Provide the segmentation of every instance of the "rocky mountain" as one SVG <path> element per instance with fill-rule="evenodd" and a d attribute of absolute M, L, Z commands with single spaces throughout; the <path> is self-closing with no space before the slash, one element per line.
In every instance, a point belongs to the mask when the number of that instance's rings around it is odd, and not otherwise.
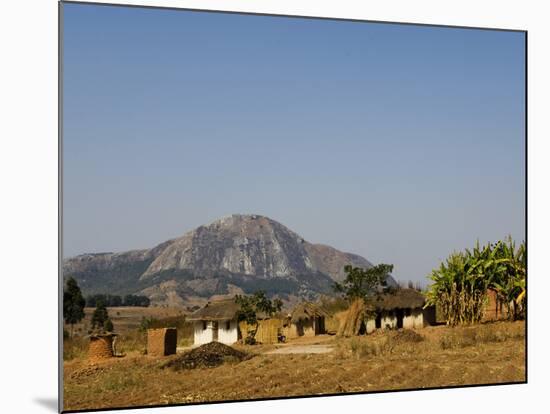
<path fill-rule="evenodd" d="M 361 256 L 339 251 L 329 246 L 310 243 L 278 222 L 260 215 L 232 215 L 197 228 L 176 239 L 167 241 L 151 249 L 131 251 L 122 253 L 106 253 L 86 254 L 67 259 L 63 263 L 64 276 L 76 277 L 84 293 L 145 294 L 155 303 L 183 304 L 197 298 L 205 298 L 216 295 L 252 292 L 261 289 L 272 295 L 277 295 L 283 298 L 296 297 L 313 298 L 320 294 L 330 293 L 332 282 L 344 279 L 343 269 L 346 264 L 367 268 L 373 265 Z M 390 284 L 396 284 L 390 275 L 388 279 Z"/>

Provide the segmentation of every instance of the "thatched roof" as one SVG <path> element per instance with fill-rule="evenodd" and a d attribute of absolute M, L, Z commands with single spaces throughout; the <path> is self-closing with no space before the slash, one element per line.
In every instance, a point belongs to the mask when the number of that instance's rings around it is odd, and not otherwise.
<path fill-rule="evenodd" d="M 384 294 L 378 298 L 372 299 L 368 301 L 368 305 L 375 308 L 377 310 L 410 309 L 421 308 L 425 305 L 425 298 L 423 294 L 415 289 L 401 288 Z"/>
<path fill-rule="evenodd" d="M 323 309 L 321 307 L 309 302 L 302 302 L 295 307 L 291 313 L 291 321 L 296 322 L 300 320 L 304 320 L 316 317 L 328 317 L 329 313 Z"/>
<path fill-rule="evenodd" d="M 224 320 L 229 320 L 235 318 L 240 306 L 232 299 L 224 299 L 209 302 L 202 308 L 192 313 L 187 319 L 188 321 L 211 320 L 215 321 Z"/>

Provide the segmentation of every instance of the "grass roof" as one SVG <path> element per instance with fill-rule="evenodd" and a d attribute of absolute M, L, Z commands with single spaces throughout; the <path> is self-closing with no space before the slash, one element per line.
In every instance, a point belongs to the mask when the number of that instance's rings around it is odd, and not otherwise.
<path fill-rule="evenodd" d="M 395 290 L 386 293 L 377 298 L 369 300 L 367 304 L 373 307 L 377 310 L 410 309 L 421 308 L 425 305 L 425 298 L 423 294 L 415 289 L 403 288 Z"/>
<path fill-rule="evenodd" d="M 202 308 L 192 313 L 187 319 L 188 321 L 210 320 L 214 321 L 219 320 L 229 320 L 235 318 L 240 307 L 235 301 L 234 299 L 224 299 L 209 302 Z"/>
<path fill-rule="evenodd" d="M 321 307 L 310 302 L 302 302 L 295 307 L 291 313 L 291 321 L 296 322 L 300 320 L 305 320 L 316 317 L 325 317 L 329 316 L 329 313 Z"/>

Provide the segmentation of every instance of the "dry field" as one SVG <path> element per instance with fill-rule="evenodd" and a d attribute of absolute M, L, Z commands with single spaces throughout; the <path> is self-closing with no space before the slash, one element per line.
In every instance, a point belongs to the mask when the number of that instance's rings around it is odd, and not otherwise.
<path fill-rule="evenodd" d="M 149 307 L 108 307 L 108 312 L 117 333 L 125 333 L 131 330 L 136 329 L 140 326 L 143 317 L 159 319 L 180 316 L 187 314 L 181 307 L 157 307 L 151 306 Z M 74 325 L 74 332 L 81 335 L 86 333 L 90 326 L 91 318 L 95 308 L 85 308 L 85 317 L 81 323 Z M 70 331 L 70 326 L 65 325 L 65 330 Z"/>
<path fill-rule="evenodd" d="M 185 311 L 181 308 L 149 307 L 109 307 L 108 312 L 113 323 L 115 332 L 120 335 L 117 341 L 117 352 L 124 353 L 135 351 L 143 351 L 146 346 L 146 333 L 139 330 L 143 318 L 155 321 L 151 327 L 178 326 L 178 346 L 189 346 L 192 342 L 191 324 L 184 324 Z M 86 358 L 88 340 L 86 336 L 90 327 L 91 318 L 94 308 L 85 308 L 85 317 L 82 322 L 74 326 L 74 335 L 73 339 L 65 338 L 63 345 L 63 356 L 64 360 L 82 359 Z M 65 325 L 64 329 L 70 333 L 70 326 Z"/>
<path fill-rule="evenodd" d="M 64 410 L 190 403 L 226 400 L 235 400 L 369 391 L 515 382 L 525 382 L 525 326 L 523 322 L 499 322 L 462 328 L 439 326 L 416 331 L 395 331 L 379 332 L 365 337 L 343 338 L 324 336 L 294 341 L 280 348 L 287 348 L 285 353 L 273 353 L 279 346 L 239 346 L 238 348 L 255 356 L 242 362 L 229 361 L 218 367 L 176 371 L 163 367 L 167 360 L 177 357 L 155 358 L 144 355 L 136 350 L 121 358 L 115 358 L 91 366 L 82 355 L 64 363 Z M 299 346 L 303 349 L 315 344 L 333 349 L 327 353 L 288 353 L 290 348 Z"/>

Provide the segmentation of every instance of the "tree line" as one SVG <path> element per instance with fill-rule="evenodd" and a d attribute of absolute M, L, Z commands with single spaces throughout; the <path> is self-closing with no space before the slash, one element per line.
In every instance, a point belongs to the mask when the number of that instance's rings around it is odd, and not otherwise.
<path fill-rule="evenodd" d="M 140 295 L 132 295 L 130 294 L 123 297 L 118 295 L 102 294 L 96 294 L 94 295 L 88 295 L 85 300 L 86 307 L 96 307 L 100 303 L 108 307 L 134 306 L 143 307 L 148 307 L 150 304 L 150 300 L 148 297 Z"/>

